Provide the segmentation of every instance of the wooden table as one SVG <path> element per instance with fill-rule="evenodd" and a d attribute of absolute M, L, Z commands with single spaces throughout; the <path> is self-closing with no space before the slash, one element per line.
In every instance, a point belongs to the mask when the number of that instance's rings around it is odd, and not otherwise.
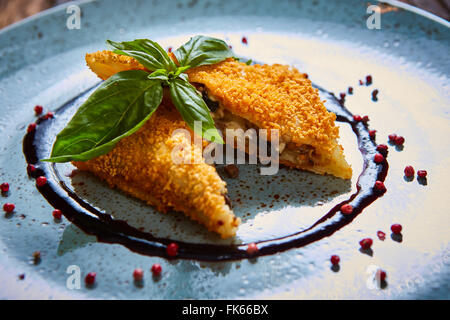
<path fill-rule="evenodd" d="M 399 0 L 401 1 L 409 4 L 423 9 L 441 17 L 447 20 L 448 22 L 450 19 L 450 0 Z"/>
<path fill-rule="evenodd" d="M 0 29 L 10 24 L 29 16 L 51 7 L 69 1 L 67 0 L 0 0 Z M 399 0 L 418 7 L 424 9 L 445 19 L 448 21 L 450 20 L 450 0 Z"/>

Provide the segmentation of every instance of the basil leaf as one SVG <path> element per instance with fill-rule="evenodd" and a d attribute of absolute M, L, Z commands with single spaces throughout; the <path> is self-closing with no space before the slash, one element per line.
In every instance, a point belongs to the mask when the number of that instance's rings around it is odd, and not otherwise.
<path fill-rule="evenodd" d="M 214 122 L 206 105 L 201 96 L 197 91 L 190 83 L 179 78 L 176 78 L 169 82 L 171 98 L 175 106 L 188 126 L 195 131 L 194 122 L 197 121 L 202 121 L 202 132 L 195 132 L 199 135 L 210 141 L 222 144 L 224 143 L 221 136 L 215 127 Z"/>
<path fill-rule="evenodd" d="M 180 74 L 184 72 L 190 68 L 190 66 L 184 66 L 182 67 L 178 67 L 175 73 L 175 76 L 179 76 Z"/>
<path fill-rule="evenodd" d="M 163 69 L 160 69 L 156 70 L 148 76 L 148 79 L 157 79 L 163 81 L 168 81 L 169 79 L 167 70 Z"/>
<path fill-rule="evenodd" d="M 203 36 L 195 36 L 182 46 L 173 52 L 181 66 L 188 66 L 192 68 L 197 66 L 214 64 L 222 61 L 228 58 L 233 57 L 233 53 L 225 42 L 219 39 Z"/>
<path fill-rule="evenodd" d="M 130 56 L 134 58 L 140 62 L 145 67 L 151 71 L 161 69 L 165 69 L 169 71 L 173 71 L 177 68 L 175 64 L 172 59 L 168 56 L 167 52 L 157 43 L 153 41 L 146 39 L 136 39 L 136 40 L 125 42 L 116 42 L 109 40 L 106 41 L 111 47 L 117 49 L 112 52 L 119 54 Z"/>
<path fill-rule="evenodd" d="M 186 73 L 182 73 L 178 75 L 178 77 L 187 82 L 189 82 L 189 78 L 187 74 Z"/>
<path fill-rule="evenodd" d="M 148 72 L 141 70 L 130 70 L 117 73 L 106 80 L 97 89 L 78 110 L 65 128 L 58 134 L 51 153 L 51 158 L 42 161 L 56 162 L 85 161 L 109 152 L 119 140 L 134 133 L 145 123 L 160 104 L 163 96 L 163 91 L 160 80 L 148 80 Z"/>

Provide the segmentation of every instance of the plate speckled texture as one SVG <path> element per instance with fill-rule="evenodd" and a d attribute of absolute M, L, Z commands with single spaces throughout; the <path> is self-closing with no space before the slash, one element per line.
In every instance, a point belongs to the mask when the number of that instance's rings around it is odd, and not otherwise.
<path fill-rule="evenodd" d="M 79 3 L 83 13 L 80 30 L 67 30 L 66 4 L 0 32 L 0 133 L 0 182 L 9 182 L 11 189 L 1 200 L 16 203 L 15 213 L 0 217 L 0 298 L 128 298 L 132 299 L 251 298 L 361 298 L 366 299 L 449 298 L 450 270 L 448 196 L 450 147 L 447 142 L 449 134 L 449 25 L 400 9 L 381 14 L 381 30 L 366 29 L 366 1 L 229 1 L 147 1 L 96 1 Z M 386 194 L 371 205 L 350 224 L 330 237 L 304 247 L 257 259 L 220 263 L 165 259 L 138 255 L 119 245 L 104 244 L 85 234 L 65 219 L 58 223 L 51 216 L 52 208 L 35 188 L 34 181 L 27 177 L 22 149 L 22 140 L 27 124 L 34 121 L 33 106 L 40 103 L 47 110 L 54 110 L 96 83 L 97 79 L 85 68 L 84 53 L 105 48 L 104 39 L 122 40 L 143 37 L 159 41 L 166 47 L 177 47 L 194 34 L 207 34 L 223 38 L 230 43 L 237 54 L 269 63 L 289 63 L 308 73 L 312 81 L 331 91 L 341 92 L 351 85 L 355 93 L 346 99 L 346 107 L 355 114 L 369 114 L 371 128 L 377 130 L 377 143 L 386 143 L 388 134 L 395 132 L 407 138 L 403 151 L 390 146 Z M 252 241 L 306 227 L 326 212 L 328 208 L 355 193 L 357 176 L 363 166 L 351 128 L 341 125 L 341 142 L 356 174 L 351 183 L 307 173 L 282 170 L 274 177 L 260 177 L 253 166 L 243 166 L 238 180 L 227 179 L 232 198 L 241 197 L 234 211 L 245 218 L 236 241 Z M 162 236 L 206 242 L 221 242 L 183 217 L 174 215 L 163 216 L 140 202 L 108 189 L 92 177 L 77 175 L 70 182 L 77 191 L 98 207 Z M 97 272 L 97 285 L 90 289 L 71 290 L 66 287 L 69 265 L 78 265 L 83 275 L 91 271 Z M 409 164 L 428 171 L 427 185 L 403 180 L 403 168 Z M 372 266 L 379 266 L 388 272 L 387 286 L 382 289 L 370 285 Z M 358 242 L 363 237 L 374 238 L 372 257 L 360 252 Z M 389 226 L 395 222 L 403 225 L 402 242 L 391 240 Z M 140 287 L 133 284 L 132 273 L 137 266 L 145 270 L 144 286 Z M 156 262 L 163 266 L 163 277 L 157 281 L 153 280 L 148 269 Z M 329 258 L 333 254 L 341 255 L 340 271 L 330 270 Z M 362 79 L 370 73 L 374 80 L 372 86 L 358 86 L 358 79 Z M 31 254 L 37 250 L 41 250 L 42 260 L 37 266 L 32 263 Z M 378 229 L 387 232 L 386 240 L 382 241 L 375 236 Z M 376 88 L 380 91 L 377 102 L 371 101 L 371 91 Z M 249 42 L 246 46 L 239 41 L 245 34 Z M 280 195 L 280 200 L 273 201 L 275 192 Z M 18 274 L 25 274 L 25 279 L 19 281 Z"/>

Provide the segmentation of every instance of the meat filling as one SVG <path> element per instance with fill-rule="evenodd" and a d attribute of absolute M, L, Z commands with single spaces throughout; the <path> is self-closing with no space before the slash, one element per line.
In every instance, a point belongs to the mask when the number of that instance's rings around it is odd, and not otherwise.
<path fill-rule="evenodd" d="M 226 129 L 242 129 L 241 134 L 236 133 L 235 138 L 235 147 L 240 145 L 238 140 L 243 139 L 245 142 L 245 152 L 249 153 L 250 149 L 249 145 L 251 137 L 245 135 L 245 132 L 249 129 L 255 129 L 256 133 L 259 128 L 255 125 L 246 119 L 233 114 L 222 106 L 223 105 L 207 92 L 203 85 L 198 85 L 197 88 L 202 94 L 204 100 L 211 112 L 212 118 L 213 118 L 218 129 L 220 129 L 225 136 L 226 132 Z M 306 144 L 298 145 L 280 137 L 279 144 L 279 159 L 282 161 L 287 161 L 299 166 L 306 167 L 304 166 L 310 167 L 314 165 L 315 149 L 313 146 Z"/>

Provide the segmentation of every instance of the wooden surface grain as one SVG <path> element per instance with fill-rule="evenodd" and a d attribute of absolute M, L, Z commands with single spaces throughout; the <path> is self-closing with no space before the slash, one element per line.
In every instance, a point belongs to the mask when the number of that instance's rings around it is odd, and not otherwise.
<path fill-rule="evenodd" d="M 67 2 L 69 0 L 0 0 L 0 29 L 12 23 L 19 21 L 24 18 L 61 3 Z M 450 20 L 450 0 L 399 0 L 401 1 L 418 7 L 428 11 L 445 19 L 448 21 Z"/>
<path fill-rule="evenodd" d="M 450 0 L 399 0 L 401 1 L 409 4 L 423 9 L 441 17 L 447 20 L 448 22 L 450 19 Z"/>
<path fill-rule="evenodd" d="M 0 0 L 0 29 L 10 24 L 23 19 L 34 14 L 46 9 L 54 5 L 53 1 L 49 0 Z"/>

